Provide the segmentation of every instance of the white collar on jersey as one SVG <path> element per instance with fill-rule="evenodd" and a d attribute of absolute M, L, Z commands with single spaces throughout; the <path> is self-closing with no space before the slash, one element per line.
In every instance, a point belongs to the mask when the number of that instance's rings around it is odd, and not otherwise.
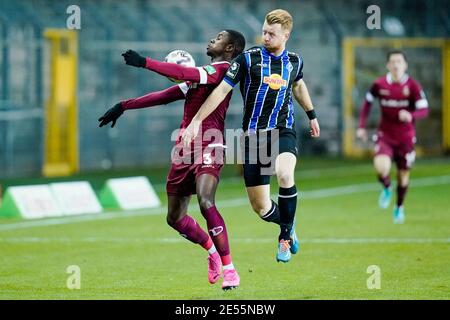
<path fill-rule="evenodd" d="M 403 85 L 403 84 L 407 82 L 409 78 L 408 74 L 405 73 L 403 77 L 400 79 L 399 83 Z M 386 76 L 386 80 L 388 84 L 392 84 L 393 82 L 392 75 L 389 71 Z"/>
<path fill-rule="evenodd" d="M 220 62 L 215 62 L 210 64 L 210 65 L 214 65 L 224 63 L 230 64 L 230 62 L 228 61 L 218 61 Z"/>

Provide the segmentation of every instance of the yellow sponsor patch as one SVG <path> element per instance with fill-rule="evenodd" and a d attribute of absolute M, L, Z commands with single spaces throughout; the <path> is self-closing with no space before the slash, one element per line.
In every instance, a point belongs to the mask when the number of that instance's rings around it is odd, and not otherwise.
<path fill-rule="evenodd" d="M 286 87 L 287 85 L 287 81 L 283 79 L 282 78 L 279 74 L 272 74 L 269 76 L 264 76 L 263 81 L 264 83 L 269 85 L 270 88 L 274 90 L 278 90 L 282 87 Z"/>

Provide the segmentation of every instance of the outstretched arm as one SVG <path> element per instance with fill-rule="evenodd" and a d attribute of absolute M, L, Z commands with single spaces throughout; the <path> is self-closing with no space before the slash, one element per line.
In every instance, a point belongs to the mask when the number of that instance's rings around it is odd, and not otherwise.
<path fill-rule="evenodd" d="M 157 60 L 152 59 L 147 57 L 146 62 L 145 68 L 152 71 L 156 72 L 161 75 L 179 80 L 185 81 L 189 81 L 201 84 L 207 84 L 207 73 L 203 68 L 189 67 L 184 66 L 173 63 L 162 62 Z"/>
<path fill-rule="evenodd" d="M 99 123 L 99 127 L 106 125 L 111 122 L 111 127 L 114 127 L 117 120 L 123 113 L 126 109 L 136 109 L 150 107 L 158 105 L 166 104 L 178 100 L 183 99 L 185 96 L 181 86 L 187 84 L 182 84 L 170 87 L 164 90 L 156 92 L 153 92 L 141 97 L 125 100 L 120 102 L 116 104 L 105 112 L 105 114 L 98 119 Z"/>
<path fill-rule="evenodd" d="M 132 50 L 129 50 L 122 54 L 127 65 L 138 67 L 142 67 L 155 72 L 161 75 L 172 78 L 178 80 L 196 82 L 194 83 L 205 84 L 214 82 L 217 75 L 209 75 L 205 69 L 201 67 L 189 67 L 173 63 L 169 63 L 160 61 L 139 55 L 138 53 Z"/>
<path fill-rule="evenodd" d="M 160 105 L 164 105 L 178 100 L 184 99 L 185 95 L 179 85 L 176 85 L 160 91 L 150 93 L 143 96 L 122 101 L 121 104 L 123 110 L 132 109 L 137 109 L 151 107 Z"/>
<path fill-rule="evenodd" d="M 188 146 L 193 139 L 198 135 L 199 128 L 202 121 L 210 115 L 219 105 L 225 98 L 232 88 L 227 82 L 221 80 L 221 83 L 215 88 L 202 105 L 196 114 L 193 118 L 191 122 L 182 135 L 182 140 L 184 145 Z"/>
<path fill-rule="evenodd" d="M 296 100 L 305 111 L 309 119 L 310 128 L 311 128 L 310 132 L 312 137 L 320 137 L 320 127 L 317 119 L 315 113 L 313 105 L 306 85 L 303 79 L 294 82 L 293 89 L 293 93 Z"/>

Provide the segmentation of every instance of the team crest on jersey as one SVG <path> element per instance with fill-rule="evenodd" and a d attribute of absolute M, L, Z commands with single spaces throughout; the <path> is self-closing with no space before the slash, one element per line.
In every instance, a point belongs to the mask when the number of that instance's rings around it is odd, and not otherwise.
<path fill-rule="evenodd" d="M 282 78 L 279 74 L 272 74 L 269 76 L 264 76 L 263 81 L 264 83 L 269 85 L 270 88 L 274 90 L 278 90 L 282 87 L 286 87 L 287 85 L 287 81 Z"/>
<path fill-rule="evenodd" d="M 237 74 L 239 70 L 240 64 L 235 61 L 233 61 L 226 74 L 229 77 L 234 79 Z"/>
<path fill-rule="evenodd" d="M 410 90 L 408 86 L 404 86 L 402 90 L 403 95 L 407 97 L 410 95 Z"/>
<path fill-rule="evenodd" d="M 289 73 L 290 72 L 293 70 L 293 66 L 292 66 L 291 62 L 289 62 L 286 67 Z"/>

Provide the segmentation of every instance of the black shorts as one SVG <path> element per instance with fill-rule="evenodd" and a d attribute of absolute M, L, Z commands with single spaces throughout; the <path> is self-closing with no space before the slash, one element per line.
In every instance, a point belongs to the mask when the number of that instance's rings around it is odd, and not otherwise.
<path fill-rule="evenodd" d="M 252 135 L 248 135 L 244 137 L 244 165 L 243 163 L 244 178 L 246 187 L 270 184 L 270 176 L 274 174 L 275 160 L 278 155 L 285 152 L 290 152 L 296 156 L 298 155 L 297 140 L 295 130 L 287 128 L 278 128 L 270 131 L 260 131 L 256 134 Z"/>

